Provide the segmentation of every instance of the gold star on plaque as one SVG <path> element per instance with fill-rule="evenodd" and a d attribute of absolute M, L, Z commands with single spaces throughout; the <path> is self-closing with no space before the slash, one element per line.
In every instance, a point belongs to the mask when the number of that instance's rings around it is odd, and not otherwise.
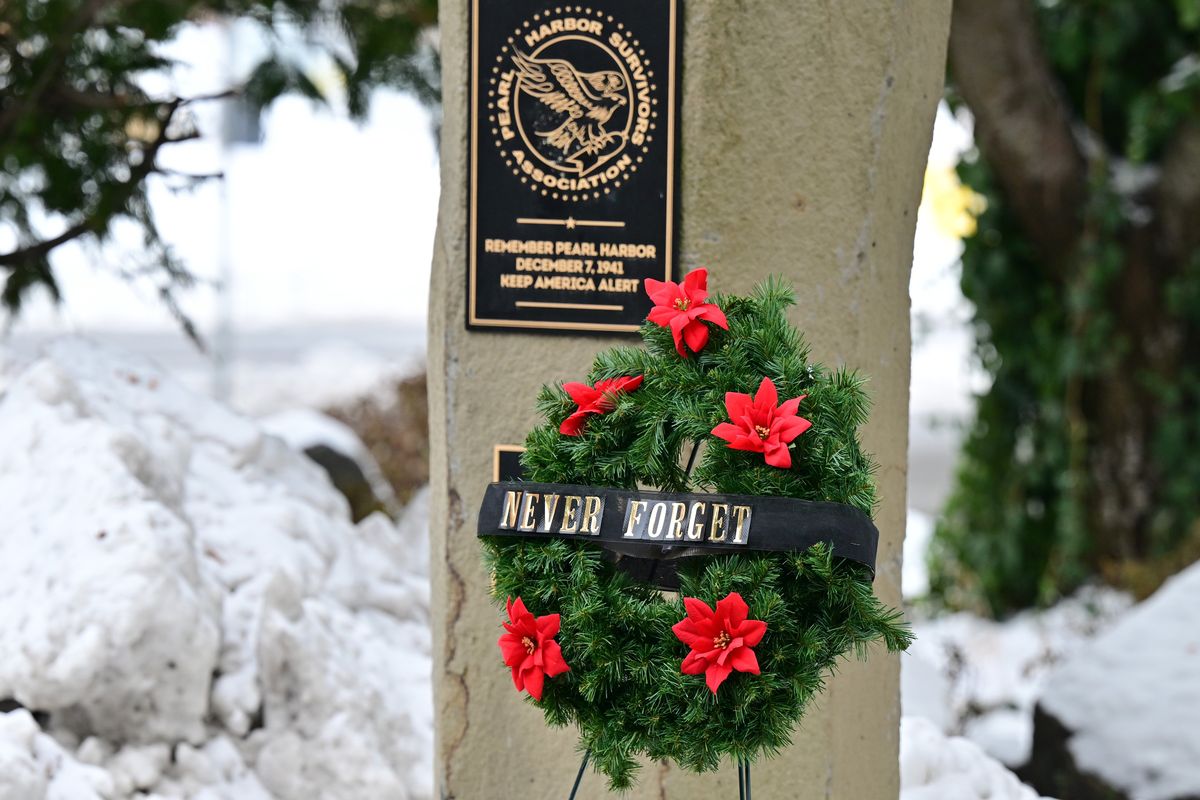
<path fill-rule="evenodd" d="M 566 229 L 574 229 L 576 226 L 576 221 L 573 217 L 569 216 L 566 220 Z"/>

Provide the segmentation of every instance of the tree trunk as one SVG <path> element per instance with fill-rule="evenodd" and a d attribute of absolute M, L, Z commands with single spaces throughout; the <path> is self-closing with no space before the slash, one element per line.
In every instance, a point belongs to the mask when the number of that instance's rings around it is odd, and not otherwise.
<path fill-rule="evenodd" d="M 1151 528 L 1157 508 L 1156 491 L 1162 477 L 1152 457 L 1153 439 L 1162 421 L 1162 403 L 1153 386 L 1174 380 L 1179 364 L 1184 332 L 1167 308 L 1166 290 L 1178 267 L 1156 250 L 1152 228 L 1134 228 L 1125 239 L 1125 262 L 1107 297 L 1113 324 L 1112 348 L 1117 352 L 1113 364 L 1092 380 L 1085 382 L 1082 410 L 1087 428 L 1086 451 L 1088 486 L 1085 494 L 1090 536 L 1090 563 L 1102 573 L 1110 571 L 1116 562 L 1143 559 L 1151 555 Z"/>

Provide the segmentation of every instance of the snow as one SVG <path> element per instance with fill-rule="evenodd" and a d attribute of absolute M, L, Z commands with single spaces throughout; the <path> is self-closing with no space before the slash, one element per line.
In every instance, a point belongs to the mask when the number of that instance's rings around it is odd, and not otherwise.
<path fill-rule="evenodd" d="M 1200 795 L 1200 632 L 1200 563 L 1178 574 L 1089 645 L 1065 661 L 1047 685 L 1040 704 L 1072 732 L 1068 747 L 1079 769 L 1097 775 L 1133 800 L 1163 800 Z"/>
<path fill-rule="evenodd" d="M 906 715 L 919 715 L 934 721 L 943 732 L 962 734 L 1011 767 L 1028 761 L 1033 731 L 1033 709 L 1050 675 L 1064 658 L 1082 650 L 1090 639 L 1122 617 L 1133 601 L 1127 594 L 1110 589 L 1088 588 L 1048 609 L 1024 612 L 1004 621 L 994 621 L 963 612 L 914 622 L 915 643 L 902 658 L 902 706 Z"/>
<path fill-rule="evenodd" d="M 919 598 L 928 594 L 929 584 L 927 553 L 934 531 L 935 524 L 933 517 L 914 508 L 909 508 L 907 514 L 906 528 L 903 546 L 902 579 L 902 593 L 906 599 Z"/>
<path fill-rule="evenodd" d="M 42 733 L 32 715 L 23 708 L 0 716 L 0 773 L 5 781 L 0 787 L 0 797 L 4 800 L 100 800 L 110 797 L 114 787 L 113 779 L 105 771 L 80 763 L 63 750 L 52 738 Z"/>
<path fill-rule="evenodd" d="M 350 402 L 380 391 L 389 383 L 424 371 L 423 353 L 424 345 L 423 331 L 385 327 L 389 335 L 368 347 L 362 342 L 330 338 L 316 342 L 282 358 L 269 361 L 246 359 L 235 366 L 233 377 L 234 393 L 231 401 L 238 410 L 257 416 L 299 407 L 322 408 Z"/>
<path fill-rule="evenodd" d="M 123 800 L 130 797 L 263 798 L 417 798 L 431 795 L 432 724 L 425 499 L 420 497 L 398 527 L 378 514 L 353 526 L 344 501 L 319 468 L 256 423 L 188 390 L 150 363 L 76 340 L 52 345 L 46 356 L 19 370 L 6 369 L 0 415 L 0 518 L 7 522 L 0 549 L 6 579 L 0 584 L 0 694 L 50 717 L 45 731 L 22 709 L 0 717 L 0 772 L 7 780 L 0 797 Z"/>
<path fill-rule="evenodd" d="M 260 423 L 267 432 L 279 437 L 295 450 L 303 451 L 316 446 L 326 446 L 351 459 L 361 468 L 374 494 L 389 511 L 397 507 L 398 501 L 380 466 L 368 448 L 350 427 L 329 415 L 313 409 L 296 407 L 286 409 L 261 418 Z"/>
<path fill-rule="evenodd" d="M 947 675 L 943 665 L 932 663 L 930 659 L 916 656 L 910 651 L 902 654 L 901 667 L 901 704 L 903 712 L 906 716 L 920 717 L 934 723 L 941 732 L 959 731 L 958 717 L 951 705 L 955 687 L 951 676 Z"/>
<path fill-rule="evenodd" d="M 931 722 L 922 718 L 905 716 L 901 721 L 900 762 L 901 784 L 900 800 L 1038 800 L 1038 794 L 1020 781 L 1001 764 L 990 757 L 975 744 L 960 737 L 947 737 Z"/>
<path fill-rule="evenodd" d="M 1188 53 L 1179 59 L 1173 66 L 1169 74 L 1162 80 L 1161 85 L 1164 90 L 1171 92 L 1185 91 L 1200 78 L 1200 56 L 1195 53 Z"/>
<path fill-rule="evenodd" d="M 261 418 L 260 423 L 266 431 L 281 438 L 294 449 L 300 450 L 319 445 L 326 445 L 342 454 L 355 459 L 369 454 L 367 448 L 350 427 L 328 415 L 309 408 L 289 408 Z"/>
<path fill-rule="evenodd" d="M 332 324 L 307 324 L 239 332 L 228 370 L 228 403 L 237 411 L 257 418 L 295 408 L 323 408 L 345 404 L 386 391 L 399 380 L 424 372 L 425 330 L 385 321 L 365 322 L 357 321 Z M 212 394 L 218 369 L 216 354 L 201 352 L 175 327 L 155 334 L 125 330 L 109 330 L 90 333 L 88 338 L 102 346 L 147 357 L 166 368 L 184 387 L 201 394 Z M 61 334 L 20 330 L 0 340 L 0 394 L 4 389 L 6 378 L 35 361 Z"/>
<path fill-rule="evenodd" d="M 1154 214 L 1153 208 L 1147 201 L 1153 188 L 1160 182 L 1162 175 L 1161 168 L 1156 164 L 1138 163 L 1119 158 L 1111 158 L 1110 172 L 1112 188 L 1120 199 L 1122 214 L 1132 223 L 1143 226 L 1152 221 Z"/>

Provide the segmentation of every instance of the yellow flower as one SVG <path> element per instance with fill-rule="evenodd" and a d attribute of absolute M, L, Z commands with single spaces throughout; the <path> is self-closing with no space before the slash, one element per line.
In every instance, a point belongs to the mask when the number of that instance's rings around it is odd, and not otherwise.
<path fill-rule="evenodd" d="M 961 239 L 974 235 L 977 227 L 976 219 L 986 208 L 986 198 L 960 183 L 956 173 L 952 167 L 930 165 L 926 169 L 922 201 L 923 210 L 932 216 L 933 223 L 944 234 Z"/>

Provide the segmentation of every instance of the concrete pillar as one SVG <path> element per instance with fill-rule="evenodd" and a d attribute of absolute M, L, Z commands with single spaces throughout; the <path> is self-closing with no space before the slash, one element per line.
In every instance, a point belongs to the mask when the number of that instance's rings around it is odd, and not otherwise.
<path fill-rule="evenodd" d="M 680 241 L 680 269 L 708 266 L 711 286 L 742 293 L 769 274 L 782 274 L 796 285 L 799 301 L 793 319 L 807 334 L 819 361 L 856 366 L 868 374 L 876 410 L 863 438 L 880 463 L 880 555 L 876 590 L 887 603 L 899 604 L 900 553 L 904 522 L 909 364 L 908 280 L 915 223 L 935 107 L 941 91 L 951 0 L 783 0 L 746 2 L 687 0 L 684 11 Z M 467 223 L 468 0 L 442 0 L 443 93 L 442 186 L 430 305 L 429 344 L 432 444 L 432 553 L 437 789 L 443 799 L 565 798 L 578 763 L 575 730 L 549 730 L 538 711 L 522 702 L 497 658 L 498 612 L 486 600 L 487 579 L 474 535 L 475 514 L 492 468 L 493 444 L 520 441 L 536 422 L 533 399 L 542 382 L 581 376 L 594 353 L 619 340 L 467 331 L 464 324 Z M 791 749 L 755 767 L 755 785 L 762 798 L 878 800 L 897 797 L 898 660 L 877 651 L 867 665 L 849 661 L 796 732 Z M 714 775 L 691 776 L 670 765 L 648 764 L 630 798 L 736 797 L 733 766 Z M 580 797 L 605 797 L 603 779 L 589 772 Z"/>

